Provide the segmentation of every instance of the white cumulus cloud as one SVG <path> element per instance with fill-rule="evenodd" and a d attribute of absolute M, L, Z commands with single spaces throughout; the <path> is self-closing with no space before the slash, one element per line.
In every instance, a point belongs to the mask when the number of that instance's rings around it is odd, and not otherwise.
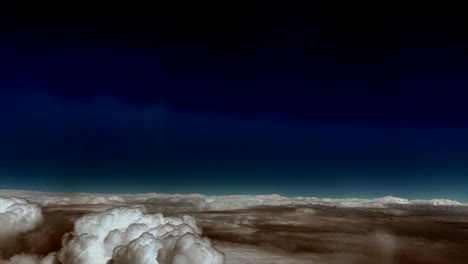
<path fill-rule="evenodd" d="M 0 264 L 56 264 L 56 258 L 55 253 L 52 253 L 47 256 L 43 258 L 39 256 L 35 255 L 30 255 L 24 254 L 16 255 L 10 258 L 10 260 L 6 261 L 1 261 L 0 259 Z"/>
<path fill-rule="evenodd" d="M 43 219 L 42 212 L 40 206 L 36 204 L 32 203 L 25 199 L 12 197 L 0 197 L 0 236 L 9 236 L 14 235 L 18 233 L 29 231 L 39 226 Z"/>
<path fill-rule="evenodd" d="M 86 215 L 76 220 L 73 232 L 63 238 L 62 248 L 58 254 L 61 263 L 77 264 L 88 263 L 104 264 L 108 263 L 117 264 L 193 264 L 197 263 L 214 264 L 224 264 L 224 255 L 215 249 L 207 238 L 201 238 L 201 231 L 194 218 L 189 216 L 177 217 L 165 217 L 161 214 L 148 214 L 140 207 L 127 207 L 110 209 L 100 213 Z"/>

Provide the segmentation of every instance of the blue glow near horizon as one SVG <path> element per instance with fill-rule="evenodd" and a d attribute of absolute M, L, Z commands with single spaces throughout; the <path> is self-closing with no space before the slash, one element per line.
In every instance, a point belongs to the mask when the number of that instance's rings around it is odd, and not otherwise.
<path fill-rule="evenodd" d="M 402 128 L 314 124 L 272 119 L 230 119 L 217 116 L 176 113 L 157 105 L 147 108 L 130 108 L 109 97 L 84 104 L 72 104 L 65 98 L 23 93 L 12 98 L 4 95 L 0 109 L 10 114 L 0 116 L 0 122 L 8 128 L 0 131 L 2 147 L 0 151 L 3 186 L 21 189 L 35 188 L 52 191 L 133 192 L 196 192 L 212 194 L 247 193 L 277 193 L 288 195 L 335 197 L 377 197 L 389 195 L 418 198 L 448 198 L 467 201 L 465 189 L 468 185 L 462 152 L 468 145 L 468 141 L 460 129 L 438 128 Z M 7 105 L 16 99 L 15 107 Z"/>

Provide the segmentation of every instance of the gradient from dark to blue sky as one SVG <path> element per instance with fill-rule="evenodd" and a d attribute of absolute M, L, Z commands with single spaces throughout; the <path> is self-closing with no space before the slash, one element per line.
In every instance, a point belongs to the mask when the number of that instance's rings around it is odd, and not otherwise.
<path fill-rule="evenodd" d="M 374 13 L 360 9 L 271 5 L 267 7 L 216 7 L 216 12 L 204 7 L 195 9 L 95 8 L 91 11 L 36 12 L 2 11 L 0 33 L 0 188 L 90 192 L 194 192 L 212 194 L 276 193 L 286 195 L 333 197 L 375 197 L 389 195 L 417 198 L 441 197 L 468 201 L 468 51 L 467 31 L 464 14 L 456 8 L 440 9 L 437 5 L 425 10 L 410 8 L 394 12 L 383 7 L 374 7 Z"/>

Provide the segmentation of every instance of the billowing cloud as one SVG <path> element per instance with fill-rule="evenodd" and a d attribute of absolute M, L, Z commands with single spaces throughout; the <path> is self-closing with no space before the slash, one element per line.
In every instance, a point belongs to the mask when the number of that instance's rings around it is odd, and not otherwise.
<path fill-rule="evenodd" d="M 24 234 L 38 227 L 42 223 L 43 219 L 42 211 L 39 205 L 32 203 L 25 199 L 13 197 L 0 197 L 0 259 L 6 257 L 16 254 L 19 247 L 18 239 Z"/>
<path fill-rule="evenodd" d="M 165 217 L 161 214 L 147 214 L 143 206 L 136 207 L 125 207 L 110 209 L 100 213 L 84 215 L 75 221 L 73 232 L 64 235 L 62 242 L 62 249 L 57 253 L 53 252 L 45 256 L 30 254 L 7 254 L 5 260 L 0 260 L 0 264 L 52 264 L 56 263 L 77 264 L 86 263 L 139 264 L 162 264 L 166 263 L 177 264 L 189 264 L 193 263 L 224 264 L 224 255 L 213 247 L 209 239 L 201 237 L 201 229 L 197 226 L 195 218 L 187 215 L 179 217 Z M 10 198 L 0 198 L 0 234 L 1 242 L 6 244 L 13 238 L 19 237 L 40 226 L 43 220 L 41 207 L 22 198 L 8 197 Z M 90 198 L 77 196 L 76 201 L 92 204 L 96 201 L 100 203 L 119 203 L 123 201 L 121 197 L 105 196 L 98 196 Z M 0 250 L 7 247 L 1 245 Z M 62 204 L 59 199 L 57 204 Z M 50 202 L 50 198 L 45 200 Z"/>
<path fill-rule="evenodd" d="M 14 235 L 18 233 L 29 231 L 39 226 L 43 219 L 42 212 L 40 206 L 36 204 L 32 203 L 25 199 L 13 197 L 8 197 L 6 198 L 0 197 L 0 237 Z"/>
<path fill-rule="evenodd" d="M 6 261 L 1 261 L 0 259 L 0 264 L 56 264 L 57 262 L 56 258 L 55 253 L 52 253 L 45 257 L 44 258 L 36 255 L 30 255 L 24 254 L 16 255 L 10 258 L 10 260 Z"/>
<path fill-rule="evenodd" d="M 152 263 L 157 264 L 169 263 L 176 264 L 189 264 L 193 263 L 220 264 L 224 263 L 224 255 L 211 246 L 210 241 L 206 238 L 200 238 L 201 232 L 194 218 L 189 216 L 177 217 L 164 217 L 160 214 L 146 214 L 141 207 L 111 209 L 100 213 L 86 215 L 75 221 L 74 231 L 63 239 L 62 248 L 59 253 L 59 260 L 63 263 L 77 264 L 86 263 L 103 263 L 124 264 L 135 263 L 148 264 Z"/>

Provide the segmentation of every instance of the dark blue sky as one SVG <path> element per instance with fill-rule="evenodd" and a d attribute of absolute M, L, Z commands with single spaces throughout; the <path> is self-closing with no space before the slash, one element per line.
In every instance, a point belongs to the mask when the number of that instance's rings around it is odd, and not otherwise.
<path fill-rule="evenodd" d="M 188 7 L 184 9 L 168 8 L 96 7 L 91 10 L 73 9 L 37 12 L 5 10 L 0 19 L 0 188 L 104 192 L 196 192 L 212 194 L 253 193 L 339 197 L 353 196 L 366 197 L 393 195 L 415 198 L 443 197 L 468 201 L 468 118 L 468 38 L 464 15 L 456 8 L 429 7 L 425 10 L 415 7 L 393 10 L 378 6 L 369 12 L 354 6 L 338 9 L 318 4 L 314 7 L 290 6 L 248 7 Z"/>

